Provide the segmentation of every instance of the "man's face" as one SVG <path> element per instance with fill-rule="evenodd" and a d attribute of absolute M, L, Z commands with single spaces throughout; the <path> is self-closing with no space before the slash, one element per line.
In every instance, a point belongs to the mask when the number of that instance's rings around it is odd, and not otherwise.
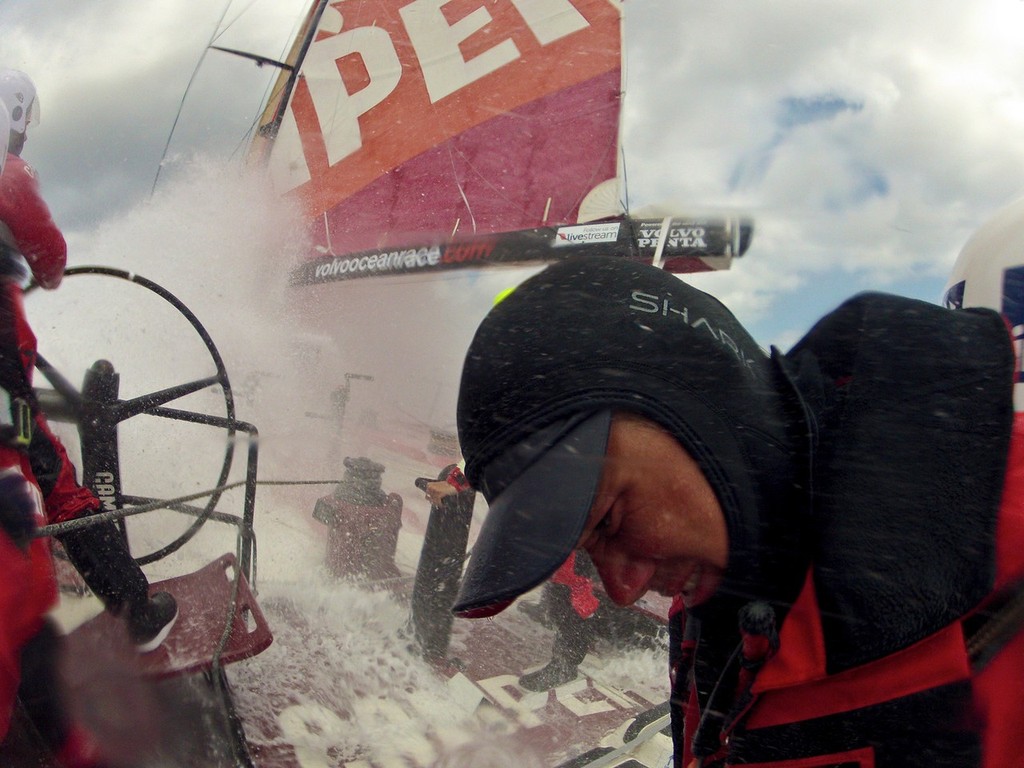
<path fill-rule="evenodd" d="M 729 556 L 726 524 L 719 503 L 698 465 L 673 437 L 652 421 L 636 415 L 620 413 L 613 418 L 604 465 L 595 500 L 579 546 L 586 549 L 597 568 L 609 596 L 619 605 L 630 605 L 650 589 L 668 597 L 681 593 L 687 606 L 698 605 L 711 597 L 720 583 Z"/>

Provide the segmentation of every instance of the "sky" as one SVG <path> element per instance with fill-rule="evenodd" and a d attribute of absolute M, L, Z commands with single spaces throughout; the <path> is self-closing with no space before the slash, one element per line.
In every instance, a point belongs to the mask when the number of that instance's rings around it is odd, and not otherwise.
<path fill-rule="evenodd" d="M 752 2 L 748 0 L 626 0 L 626 72 L 622 139 L 629 206 L 636 211 L 655 204 L 683 212 L 727 209 L 752 215 L 756 223 L 752 247 L 730 270 L 692 279 L 728 304 L 762 345 L 790 346 L 823 314 L 859 290 L 884 290 L 938 302 L 959 250 L 973 231 L 1021 193 L 1024 174 L 1024 3 L 1019 0 L 864 0 Z M 32 131 L 24 155 L 38 170 L 50 208 L 69 239 L 71 264 L 112 263 L 169 283 L 201 317 L 214 316 L 244 358 L 259 355 L 230 328 L 240 318 L 275 326 L 258 294 L 276 279 L 245 254 L 272 248 L 288 250 L 275 215 L 254 214 L 274 205 L 247 186 L 230 186 L 217 165 L 240 158 L 272 72 L 206 47 L 211 43 L 280 58 L 296 28 L 305 2 L 298 0 L 89 0 L 0 0 L 0 64 L 27 70 L 40 90 L 42 120 Z M 337 338 L 312 340 L 318 359 L 335 354 L 345 359 L 338 370 L 376 376 L 375 386 L 428 422 L 452 423 L 460 354 L 495 293 L 517 276 L 505 273 L 352 288 L 322 308 L 345 327 Z"/>

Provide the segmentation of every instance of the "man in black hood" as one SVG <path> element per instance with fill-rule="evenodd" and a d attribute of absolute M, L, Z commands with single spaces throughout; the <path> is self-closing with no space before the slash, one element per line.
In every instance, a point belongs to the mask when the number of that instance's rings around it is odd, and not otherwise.
<path fill-rule="evenodd" d="M 990 311 L 955 311 L 878 293 L 856 297 L 820 321 L 791 352 L 766 354 L 720 302 L 663 271 L 621 259 L 589 257 L 553 265 L 519 287 L 484 319 L 467 353 L 459 395 L 458 424 L 467 477 L 490 503 L 486 520 L 473 550 L 454 611 L 464 617 L 491 616 L 550 577 L 575 548 L 587 549 L 611 598 L 624 606 L 650 590 L 676 597 L 683 606 L 672 625 L 676 764 L 936 766 L 1009 765 L 1021 755 L 1000 724 L 1019 722 L 1022 706 L 1008 686 L 995 684 L 1024 649 L 1017 635 L 970 655 L 962 642 L 991 635 L 989 619 L 1023 575 L 1024 516 L 1007 509 L 1024 506 L 1024 492 L 1006 470 L 1011 448 L 1013 352 L 1001 317 Z M 996 548 L 996 526 L 1016 544 Z"/>

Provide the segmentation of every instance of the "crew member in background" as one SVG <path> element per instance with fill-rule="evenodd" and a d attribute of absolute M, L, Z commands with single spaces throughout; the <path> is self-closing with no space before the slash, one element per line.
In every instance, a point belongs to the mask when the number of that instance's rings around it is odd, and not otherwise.
<path fill-rule="evenodd" d="M 527 690 L 539 692 L 553 688 L 576 679 L 580 665 L 592 647 L 596 634 L 596 614 L 602 606 L 595 590 L 596 571 L 585 552 L 573 552 L 544 585 L 541 601 L 533 612 L 523 603 L 524 611 L 540 622 L 551 625 L 555 633 L 549 662 L 539 669 L 521 676 L 518 681 L 520 686 Z"/>
<path fill-rule="evenodd" d="M 585 552 L 579 559 L 574 552 L 546 584 L 540 604 L 523 604 L 524 612 L 537 622 L 553 628 L 555 635 L 550 660 L 544 667 L 519 677 L 519 683 L 525 690 L 536 691 L 547 690 L 575 679 L 580 665 L 591 647 L 595 634 L 590 620 L 602 605 L 593 590 L 596 573 Z M 431 521 L 435 526 L 441 525 L 434 519 L 435 509 L 439 510 L 445 525 L 444 535 L 435 538 L 452 548 L 439 557 L 435 551 L 431 556 L 439 561 L 436 567 L 444 567 L 447 575 L 441 580 L 445 586 L 443 598 L 435 600 L 435 612 L 443 611 L 444 620 L 433 618 L 430 625 L 440 623 L 450 628 L 451 609 L 462 567 L 475 494 L 459 465 L 450 465 L 444 469 L 438 479 L 419 478 L 417 483 L 432 506 Z M 432 646 L 428 637 L 439 636 L 447 639 L 447 634 L 424 632 L 422 618 L 417 624 L 421 644 L 429 650 Z M 432 552 L 432 548 L 425 543 L 423 552 Z M 414 618 L 418 618 L 415 606 L 418 601 L 414 598 Z M 436 585 L 431 591 L 436 595 Z"/>
<path fill-rule="evenodd" d="M 425 658 L 434 662 L 446 659 L 454 616 L 451 611 L 458 589 L 463 567 L 476 494 L 466 479 L 460 466 L 453 464 L 444 468 L 435 479 L 421 477 L 416 480 L 417 487 L 424 492 L 431 506 L 416 573 L 411 601 L 411 620 L 413 633 Z"/>
<path fill-rule="evenodd" d="M 8 153 L 0 184 L 0 386 L 10 403 L 7 430 L 9 434 L 0 468 L 24 466 L 25 476 L 41 490 L 47 522 L 60 523 L 97 512 L 101 503 L 91 491 L 79 484 L 62 443 L 53 435 L 36 401 L 32 388 L 37 342 L 24 314 L 22 284 L 26 277 L 25 262 L 41 287 L 54 290 L 60 284 L 66 263 L 66 243 L 40 194 L 35 172 L 21 157 L 29 125 L 38 118 L 39 107 L 34 84 L 24 72 L 11 69 L 0 70 L 0 99 L 6 106 L 10 124 Z M 155 649 L 165 638 L 178 614 L 174 598 L 166 591 L 149 595 L 148 580 L 131 556 L 124 538 L 115 523 L 105 522 L 59 536 L 68 556 L 88 585 L 109 611 L 123 616 L 135 646 L 143 653 Z"/>
<path fill-rule="evenodd" d="M 34 536 L 37 526 L 45 522 L 38 488 L 26 479 L 25 474 L 31 472 L 25 452 L 16 445 L 7 444 L 18 435 L 11 425 L 3 424 L 0 428 L 0 508 L 0 744 L 6 739 L 17 698 L 46 746 L 63 766 L 79 768 L 99 767 L 96 746 L 90 734 L 71 720 L 57 676 L 60 642 L 59 634 L 48 614 L 57 601 L 57 588 L 49 542 Z M 6 166 L 8 137 L 10 132 L 10 113 L 4 102 L 0 101 L 0 179 Z"/>
<path fill-rule="evenodd" d="M 438 479 L 417 478 L 417 486 L 424 490 L 425 496 L 432 506 L 441 504 L 444 500 L 458 493 L 473 492 L 459 464 L 446 466 Z"/>

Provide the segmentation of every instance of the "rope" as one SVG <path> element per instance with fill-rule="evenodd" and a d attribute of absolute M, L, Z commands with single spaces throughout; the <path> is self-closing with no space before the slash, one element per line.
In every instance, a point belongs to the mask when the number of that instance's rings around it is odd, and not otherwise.
<path fill-rule="evenodd" d="M 116 520 L 193 501 L 245 485 L 245 479 L 235 482 L 219 485 L 211 489 L 170 499 L 158 500 L 145 504 L 126 507 L 121 509 L 108 511 L 40 527 L 35 532 L 34 537 L 51 536 L 67 533 L 99 523 Z M 336 480 L 259 480 L 254 484 L 273 486 L 304 485 L 336 485 L 343 481 Z"/>

